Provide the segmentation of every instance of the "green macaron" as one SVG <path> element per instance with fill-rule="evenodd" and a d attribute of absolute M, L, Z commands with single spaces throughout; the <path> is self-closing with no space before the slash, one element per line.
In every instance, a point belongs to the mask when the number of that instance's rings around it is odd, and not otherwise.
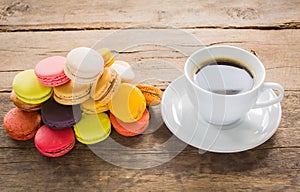
<path fill-rule="evenodd" d="M 110 135 L 111 129 L 111 123 L 109 118 L 107 114 L 105 113 L 91 114 L 87 114 L 83 113 L 81 120 L 75 125 L 74 124 L 74 129 L 76 137 L 76 139 L 80 142 L 84 144 L 94 144 L 100 142 L 104 140 Z"/>
<path fill-rule="evenodd" d="M 34 72 L 34 70 L 26 70 L 17 74 L 14 78 L 12 85 L 12 87 L 18 99 L 26 103 L 33 104 L 38 104 L 43 102 L 47 100 L 51 97 L 52 93 L 52 88 L 50 87 L 45 86 L 40 83 Z"/>

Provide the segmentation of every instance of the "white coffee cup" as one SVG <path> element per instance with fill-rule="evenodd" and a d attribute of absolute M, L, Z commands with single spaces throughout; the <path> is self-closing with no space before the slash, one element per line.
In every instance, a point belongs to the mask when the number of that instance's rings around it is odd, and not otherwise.
<path fill-rule="evenodd" d="M 250 109 L 266 107 L 278 103 L 283 99 L 284 93 L 283 87 L 277 83 L 264 82 L 266 73 L 263 64 L 256 56 L 249 52 L 240 48 L 231 46 L 227 46 L 212 46 L 201 49 L 192 54 L 187 60 L 185 64 L 184 71 L 189 92 L 188 94 L 191 100 L 195 102 L 195 107 L 197 107 L 200 115 L 205 120 L 210 123 L 218 125 L 227 125 L 237 121 L 247 114 Z M 247 68 L 253 73 L 254 83 L 253 87 L 248 91 L 231 95 L 217 94 L 204 89 L 197 85 L 194 80 L 195 71 L 201 67 L 207 61 L 218 57 L 228 58 L 239 61 L 245 64 Z M 279 95 L 267 101 L 259 102 L 257 101 L 261 93 L 269 89 L 279 90 Z"/>

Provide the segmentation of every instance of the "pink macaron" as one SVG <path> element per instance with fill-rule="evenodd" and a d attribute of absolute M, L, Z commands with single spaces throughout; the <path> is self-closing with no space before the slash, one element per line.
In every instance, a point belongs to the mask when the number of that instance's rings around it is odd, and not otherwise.
<path fill-rule="evenodd" d="M 72 128 L 68 128 L 61 130 L 55 130 L 50 128 L 45 125 L 43 125 L 43 126 L 39 128 L 35 136 L 34 141 L 36 147 L 41 154 L 48 157 L 59 157 L 64 155 L 70 151 L 71 150 L 72 150 L 75 144 L 75 138 L 74 133 Z"/>
<path fill-rule="evenodd" d="M 67 83 L 70 79 L 65 75 L 64 71 L 64 67 L 66 60 L 66 58 L 62 56 L 53 56 L 42 60 L 37 64 L 34 70 L 36 75 L 37 76 L 40 83 L 46 86 L 53 87 L 61 85 Z"/>
<path fill-rule="evenodd" d="M 138 135 L 142 133 L 148 128 L 150 117 L 149 111 L 146 108 L 141 118 L 137 121 L 129 123 L 124 122 L 115 117 L 111 112 L 110 115 L 110 119 L 112 124 L 114 128 L 120 135 L 127 136 L 134 136 Z"/>

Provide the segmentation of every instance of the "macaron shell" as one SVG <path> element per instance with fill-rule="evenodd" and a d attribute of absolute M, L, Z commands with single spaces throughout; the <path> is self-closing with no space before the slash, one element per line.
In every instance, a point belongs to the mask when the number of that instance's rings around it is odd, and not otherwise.
<path fill-rule="evenodd" d="M 84 102 L 90 98 L 90 91 L 91 87 L 90 84 L 78 84 L 71 80 L 67 83 L 60 86 L 54 87 L 54 99 L 59 103 L 65 105 L 75 105 L 80 104 Z"/>
<path fill-rule="evenodd" d="M 68 128 L 61 130 L 54 130 L 50 128 L 45 125 L 43 125 L 37 132 L 34 139 L 35 145 L 39 152 L 44 155 L 50 157 L 58 157 L 63 155 L 67 153 L 74 147 L 75 141 L 74 133 L 72 129 L 73 128 Z"/>
<path fill-rule="evenodd" d="M 75 124 L 81 119 L 82 115 L 79 105 L 72 105 L 74 106 L 68 105 L 63 105 L 58 103 L 52 98 L 51 98 L 42 105 L 41 114 L 44 124 L 51 128 L 56 129 L 62 129 L 66 128 L 71 127 Z"/>
<path fill-rule="evenodd" d="M 109 110 L 108 106 L 106 103 L 105 105 L 101 105 L 101 103 L 92 99 L 91 97 L 90 99 L 81 104 L 80 107 L 83 112 L 89 114 L 95 114 L 104 112 Z"/>
<path fill-rule="evenodd" d="M 74 148 L 76 141 L 74 140 L 70 145 L 56 152 L 48 152 L 44 151 L 37 146 L 36 147 L 39 152 L 43 155 L 45 156 L 54 158 L 62 156 L 66 154 Z"/>
<path fill-rule="evenodd" d="M 135 86 L 131 84 L 125 83 L 121 83 L 119 87 L 109 103 L 108 104 L 111 113 L 115 116 L 122 121 L 127 123 L 134 122 L 140 119 L 142 116 L 146 108 L 146 101 L 144 96 L 140 90 Z"/>
<path fill-rule="evenodd" d="M 104 66 L 107 67 L 111 66 L 114 63 L 115 59 L 111 53 L 111 50 L 108 48 L 101 48 L 96 51 L 103 57 L 104 62 Z"/>
<path fill-rule="evenodd" d="M 82 118 L 74 127 L 75 134 L 78 141 L 84 144 L 94 144 L 100 142 L 104 140 L 110 135 L 111 129 L 111 123 L 109 118 L 107 114 L 106 113 L 92 114 L 87 114 L 83 113 Z"/>
<path fill-rule="evenodd" d="M 151 85 L 143 84 L 137 84 L 136 87 L 140 89 L 144 96 L 145 97 L 147 106 L 154 106 L 160 104 L 160 103 L 162 96 L 163 93 L 162 92 L 160 89 Z"/>
<path fill-rule="evenodd" d="M 41 84 L 45 85 L 46 86 L 58 86 L 63 84 L 69 81 L 70 80 L 64 73 L 64 67 L 66 60 L 66 58 L 61 56 L 53 56 L 42 60 L 37 64 L 34 70 L 37 77 Z"/>
<path fill-rule="evenodd" d="M 29 111 L 27 112 L 33 111 L 37 111 L 41 109 L 41 104 L 32 104 L 26 103 L 17 98 L 17 96 L 16 96 L 14 91 L 12 89 L 12 91 L 10 95 L 10 100 L 13 102 L 15 106 L 24 111 Z"/>
<path fill-rule="evenodd" d="M 40 114 L 36 111 L 32 112 L 27 112 L 23 111 L 18 108 L 13 108 L 5 115 L 3 123 L 5 129 L 7 133 L 12 139 L 19 140 L 27 140 L 32 138 L 35 134 L 40 125 L 41 121 L 41 118 Z"/>
<path fill-rule="evenodd" d="M 38 77 L 41 84 L 45 85 L 46 86 L 53 87 L 62 85 L 68 82 L 69 81 L 71 80 L 66 76 L 63 76 L 66 74 L 62 74 L 61 76 L 45 78 L 44 76 L 44 78 Z"/>
<path fill-rule="evenodd" d="M 99 101 L 103 105 L 107 104 L 111 99 L 115 89 L 119 86 L 120 82 L 119 76 L 113 69 L 109 68 L 106 67 L 101 77 L 94 83 L 93 84 L 91 90 L 91 97 L 95 100 Z"/>
<path fill-rule="evenodd" d="M 27 70 L 19 73 L 15 76 L 13 82 L 12 86 L 18 99 L 19 99 L 24 102 L 31 104 L 38 104 L 43 102 L 50 98 L 52 94 L 52 89 L 53 88 L 42 85 L 38 80 L 34 72 L 34 70 Z"/>
<path fill-rule="evenodd" d="M 123 122 L 115 117 L 111 112 L 110 115 L 110 119 L 113 126 L 118 133 L 124 136 L 134 136 L 138 135 L 142 133 L 148 128 L 149 124 L 150 115 L 148 110 L 146 108 L 145 111 L 142 117 L 137 121 L 136 122 L 128 123 Z"/>
<path fill-rule="evenodd" d="M 118 74 L 116 78 L 116 79 L 111 87 L 109 91 L 107 89 L 107 93 L 103 94 L 106 95 L 101 99 L 97 101 L 101 102 L 101 105 L 108 105 L 108 104 L 111 100 L 114 95 L 118 89 L 119 86 L 121 82 L 120 76 Z"/>
<path fill-rule="evenodd" d="M 120 76 L 121 78 L 121 82 L 126 83 L 132 83 L 135 77 L 135 75 L 131 67 L 127 62 L 119 60 L 117 60 L 109 67 L 115 70 Z"/>
<path fill-rule="evenodd" d="M 77 83 L 87 84 L 91 83 L 95 81 L 101 76 L 103 71 L 104 63 L 102 56 L 96 51 L 90 48 L 84 47 L 79 47 L 74 49 L 73 49 L 68 53 L 64 70 L 65 73 L 69 78 Z"/>

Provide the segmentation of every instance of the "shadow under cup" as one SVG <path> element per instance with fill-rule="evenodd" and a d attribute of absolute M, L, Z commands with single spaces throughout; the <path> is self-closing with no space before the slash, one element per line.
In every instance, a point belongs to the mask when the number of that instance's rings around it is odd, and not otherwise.
<path fill-rule="evenodd" d="M 210 123 L 218 125 L 227 125 L 235 122 L 242 118 L 249 110 L 255 106 L 260 93 L 263 91 L 265 76 L 265 68 L 259 59 L 251 53 L 245 50 L 231 46 L 211 46 L 197 51 L 190 56 L 186 62 L 184 70 L 189 92 L 188 94 L 191 100 L 194 101 L 194 106 L 198 109 L 199 118 L 202 118 Z M 240 93 L 230 95 L 226 94 L 218 94 L 202 88 L 194 81 L 194 76 L 197 71 L 207 64 L 206 61 L 215 59 L 216 58 L 227 58 L 236 61 L 250 72 L 253 77 L 253 85 L 251 89 Z M 218 79 L 217 74 L 214 78 Z M 243 79 L 239 80 L 243 82 Z"/>

